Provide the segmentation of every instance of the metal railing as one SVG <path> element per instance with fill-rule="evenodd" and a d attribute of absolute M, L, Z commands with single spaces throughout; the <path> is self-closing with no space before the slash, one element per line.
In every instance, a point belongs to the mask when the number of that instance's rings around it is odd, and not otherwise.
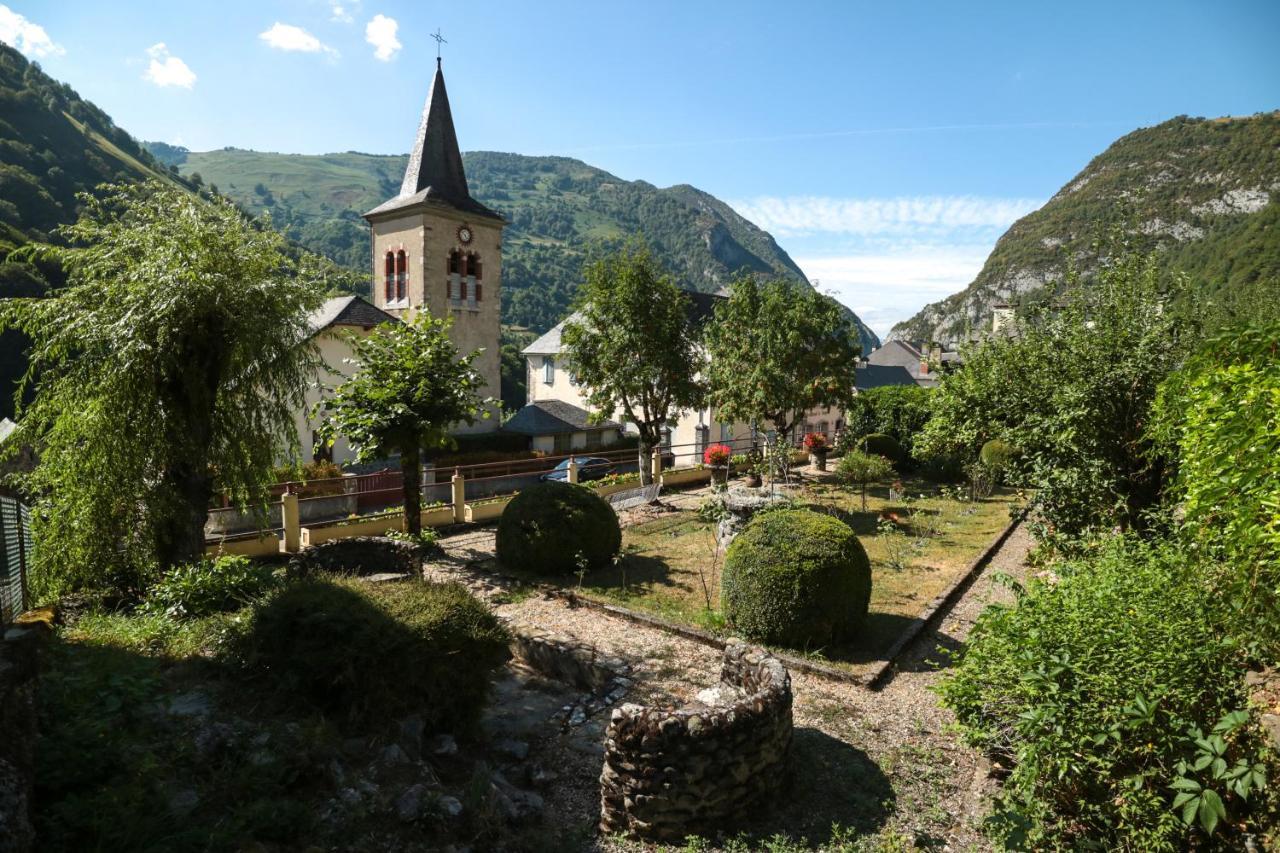
<path fill-rule="evenodd" d="M 27 577 L 28 565 L 32 552 L 29 510 L 15 499 L 7 496 L 0 496 L 0 625 L 7 624 L 28 608 Z"/>

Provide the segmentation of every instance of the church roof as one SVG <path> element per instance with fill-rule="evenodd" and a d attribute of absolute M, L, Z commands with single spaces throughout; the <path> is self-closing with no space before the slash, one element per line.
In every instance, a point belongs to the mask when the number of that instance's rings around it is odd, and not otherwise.
<path fill-rule="evenodd" d="M 332 326 L 352 326 L 371 327 L 386 322 L 395 322 L 396 318 L 357 295 L 348 295 L 328 299 L 308 317 L 308 321 L 314 335 Z"/>
<path fill-rule="evenodd" d="M 438 62 L 430 93 L 427 99 L 399 194 L 364 215 L 370 217 L 424 204 L 441 204 L 459 211 L 490 218 L 501 219 L 501 215 L 470 197 L 461 154 L 458 144 L 442 72 Z"/>

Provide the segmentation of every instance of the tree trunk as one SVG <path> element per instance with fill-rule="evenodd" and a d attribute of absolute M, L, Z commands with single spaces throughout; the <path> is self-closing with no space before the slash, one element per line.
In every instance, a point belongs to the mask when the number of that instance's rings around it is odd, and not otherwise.
<path fill-rule="evenodd" d="M 416 443 L 408 447 L 402 448 L 401 461 L 404 501 L 404 529 L 409 534 L 415 536 L 421 533 L 421 476 L 420 449 Z"/>
<path fill-rule="evenodd" d="M 156 537 L 156 556 L 161 567 L 165 569 L 197 561 L 203 556 L 208 509 L 213 490 L 213 483 L 206 464 L 183 461 L 170 465 L 163 476 L 162 491 L 167 499 L 173 501 L 172 507 L 159 508 L 162 515 L 157 524 Z"/>
<path fill-rule="evenodd" d="M 641 486 L 647 486 L 652 484 L 652 453 L 654 445 L 651 439 L 642 434 L 639 441 L 638 448 L 638 460 Z"/>

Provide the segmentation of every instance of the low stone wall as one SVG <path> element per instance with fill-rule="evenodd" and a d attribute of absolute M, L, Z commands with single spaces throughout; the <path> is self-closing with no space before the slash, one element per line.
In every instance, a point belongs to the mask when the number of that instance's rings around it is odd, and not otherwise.
<path fill-rule="evenodd" d="M 680 709 L 651 708 L 628 703 L 614 710 L 606 733 L 604 765 L 601 777 L 601 832 L 625 833 L 656 841 L 681 841 L 689 834 L 708 833 L 740 821 L 780 785 L 792 738 L 792 697 L 789 674 L 780 662 L 762 649 L 734 641 L 725 648 L 720 687 L 699 694 L 699 702 Z"/>
<path fill-rule="evenodd" d="M 300 577 L 319 572 L 347 575 L 400 574 L 417 575 L 420 571 L 424 555 L 422 548 L 410 542 L 400 541 L 385 537 L 368 536 L 331 540 L 305 549 L 291 559 L 288 568 L 291 575 Z"/>

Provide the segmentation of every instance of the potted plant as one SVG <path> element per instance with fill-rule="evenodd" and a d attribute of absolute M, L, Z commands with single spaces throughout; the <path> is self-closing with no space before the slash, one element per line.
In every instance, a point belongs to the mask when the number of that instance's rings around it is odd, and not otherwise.
<path fill-rule="evenodd" d="M 809 462 L 819 471 L 827 471 L 827 455 L 830 449 L 825 433 L 809 433 L 804 436 L 803 445 L 809 453 Z"/>
<path fill-rule="evenodd" d="M 761 471 L 763 460 L 761 453 L 757 450 L 753 449 L 750 453 L 746 455 L 745 472 L 747 486 L 751 488 L 760 488 L 762 485 L 762 475 Z"/>
<path fill-rule="evenodd" d="M 732 455 L 732 450 L 729 446 L 722 444 L 712 444 L 704 450 L 703 463 L 711 468 L 713 480 L 723 485 L 727 483 L 729 462 Z"/>
<path fill-rule="evenodd" d="M 730 459 L 730 474 L 735 475 L 740 474 L 745 472 L 748 462 L 746 454 L 733 454 Z"/>

